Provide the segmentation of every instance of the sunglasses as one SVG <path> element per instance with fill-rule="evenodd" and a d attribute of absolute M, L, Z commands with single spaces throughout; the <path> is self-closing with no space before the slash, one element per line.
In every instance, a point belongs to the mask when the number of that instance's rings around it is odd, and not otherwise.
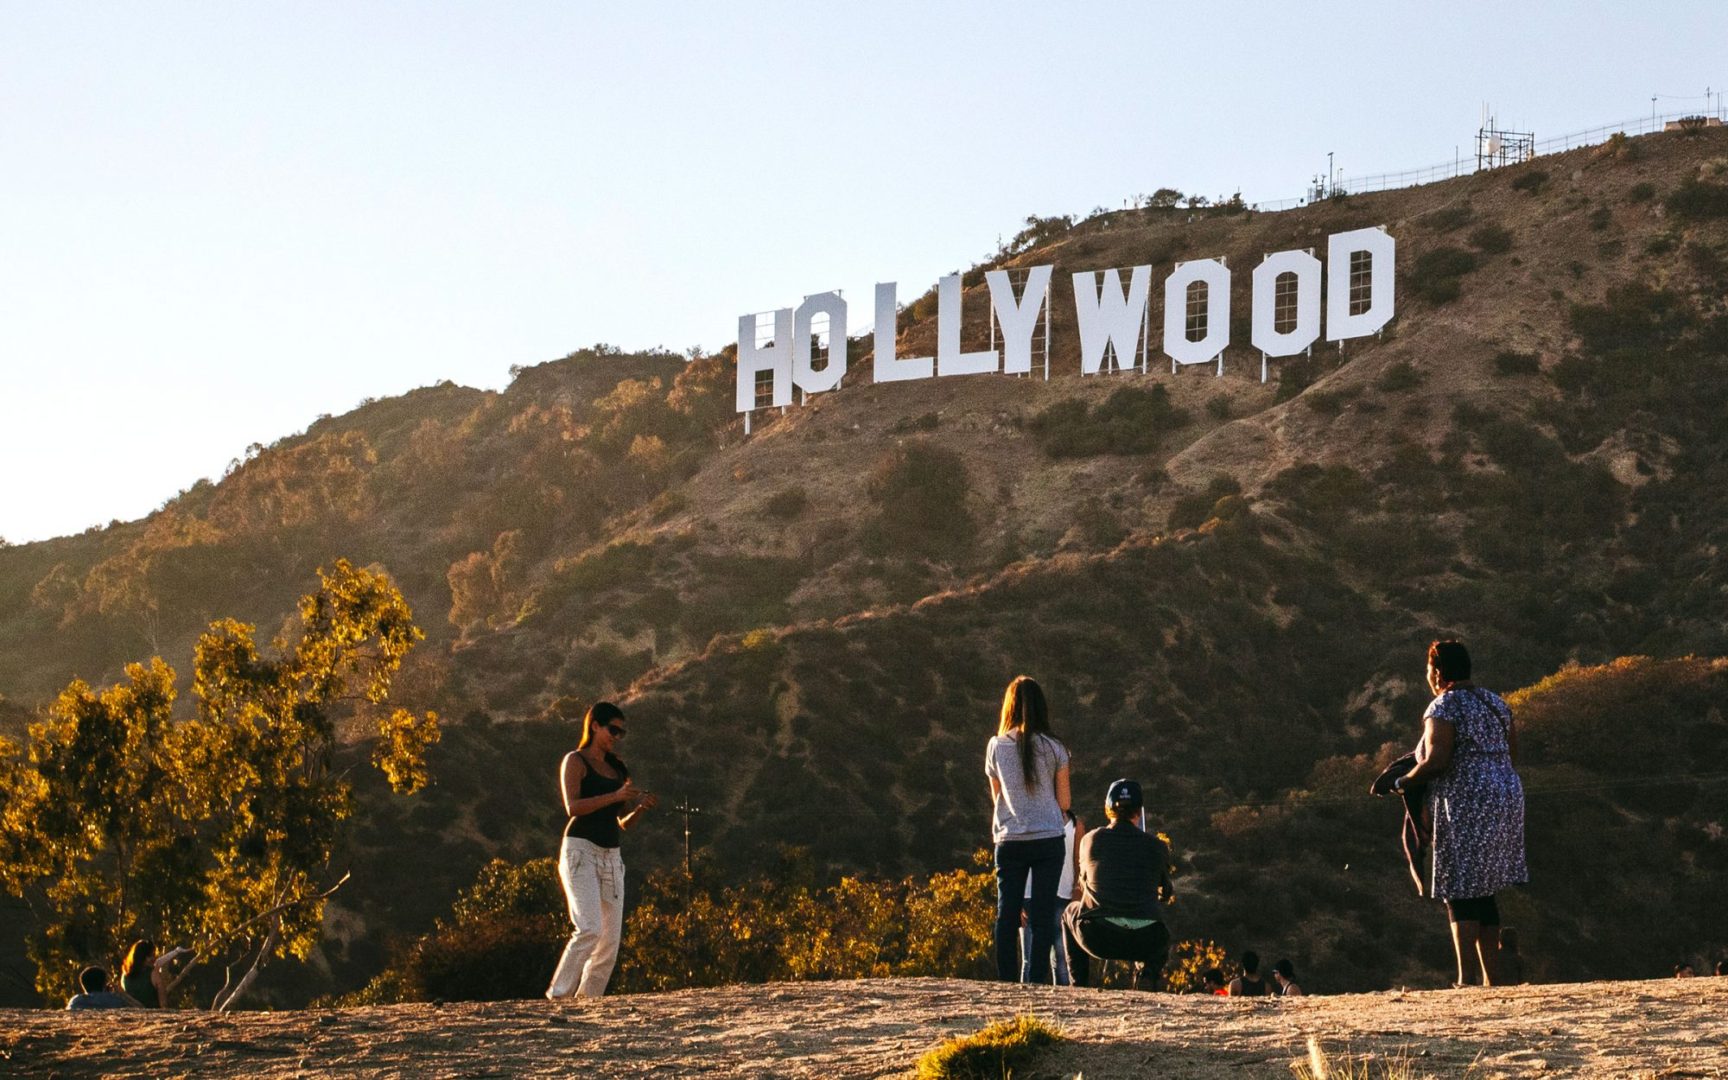
<path fill-rule="evenodd" d="M 624 728 L 616 725 L 609 724 L 604 727 L 615 739 L 624 737 L 626 733 Z"/>

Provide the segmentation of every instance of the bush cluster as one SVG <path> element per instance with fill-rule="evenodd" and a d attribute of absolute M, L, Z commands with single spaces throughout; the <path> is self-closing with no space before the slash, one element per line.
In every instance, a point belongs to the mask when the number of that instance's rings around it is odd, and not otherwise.
<path fill-rule="evenodd" d="M 1522 173 L 1513 179 L 1510 186 L 1513 190 L 1522 191 L 1533 195 L 1539 193 L 1551 177 L 1545 170 L 1537 169 L 1532 169 Z"/>
<path fill-rule="evenodd" d="M 1417 258 L 1407 275 L 1406 286 L 1411 293 L 1433 304 L 1444 304 L 1456 299 L 1461 292 L 1461 277 L 1477 268 L 1477 257 L 1470 252 L 1454 247 L 1441 247 L 1426 252 Z"/>
<path fill-rule="evenodd" d="M 1083 400 L 1071 399 L 1053 405 L 1032 417 L 1027 427 L 1050 457 L 1078 457 L 1105 454 L 1142 454 L 1154 451 L 1165 435 L 1190 423 L 1187 412 L 1172 405 L 1164 385 L 1156 384 L 1146 388 L 1130 386 L 1118 389 L 1097 407 L 1089 407 Z"/>
<path fill-rule="evenodd" d="M 967 506 L 972 487 L 965 463 L 957 453 L 924 440 L 907 440 L 879 456 L 867 477 L 866 493 L 880 507 L 862 539 L 867 550 L 881 555 L 892 551 L 928 557 L 959 555 L 976 533 L 976 523 Z"/>
<path fill-rule="evenodd" d="M 1683 220 L 1700 221 L 1728 217 L 1728 185 L 1706 181 L 1690 177 L 1664 201 L 1668 212 Z"/>
<path fill-rule="evenodd" d="M 1490 223 L 1472 230 L 1468 237 L 1468 243 L 1483 254 L 1499 254 L 1509 251 L 1513 245 L 1511 232 L 1502 226 Z"/>

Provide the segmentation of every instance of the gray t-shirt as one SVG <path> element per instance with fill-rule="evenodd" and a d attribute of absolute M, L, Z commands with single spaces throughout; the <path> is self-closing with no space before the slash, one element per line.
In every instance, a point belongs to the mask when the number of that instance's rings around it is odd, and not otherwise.
<path fill-rule="evenodd" d="M 1064 836 L 1065 816 L 1056 799 L 1055 777 L 1058 770 L 1068 765 L 1070 758 L 1067 749 L 1056 739 L 1041 734 L 1035 736 L 1035 784 L 1027 786 L 1020 762 L 1018 741 L 1013 735 L 991 737 L 987 747 L 985 773 L 999 782 L 1000 792 L 995 800 L 993 818 L 993 842 L 1045 839 Z"/>
<path fill-rule="evenodd" d="M 72 997 L 65 1008 L 70 1011 L 99 1010 L 105 1009 L 136 1008 L 136 1003 L 124 996 L 111 990 L 105 990 L 93 993 L 81 993 Z"/>

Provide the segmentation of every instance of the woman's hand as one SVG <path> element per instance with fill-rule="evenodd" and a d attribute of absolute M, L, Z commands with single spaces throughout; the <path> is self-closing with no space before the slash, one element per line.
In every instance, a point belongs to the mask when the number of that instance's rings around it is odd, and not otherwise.
<path fill-rule="evenodd" d="M 639 793 L 632 780 L 626 777 L 620 787 L 614 793 L 613 801 L 620 804 L 630 802 L 638 797 Z"/>

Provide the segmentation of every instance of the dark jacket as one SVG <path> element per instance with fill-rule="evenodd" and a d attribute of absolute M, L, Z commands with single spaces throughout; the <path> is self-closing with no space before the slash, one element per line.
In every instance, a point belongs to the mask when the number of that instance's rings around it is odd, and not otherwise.
<path fill-rule="evenodd" d="M 1429 897 L 1429 880 L 1425 871 L 1431 856 L 1433 831 L 1428 809 L 1428 785 L 1425 781 L 1406 786 L 1400 793 L 1404 807 L 1401 838 L 1409 872 L 1421 897 Z M 1417 761 L 1415 753 L 1411 752 L 1391 763 L 1375 780 L 1369 792 L 1379 798 L 1394 793 L 1393 782 L 1415 768 Z"/>

